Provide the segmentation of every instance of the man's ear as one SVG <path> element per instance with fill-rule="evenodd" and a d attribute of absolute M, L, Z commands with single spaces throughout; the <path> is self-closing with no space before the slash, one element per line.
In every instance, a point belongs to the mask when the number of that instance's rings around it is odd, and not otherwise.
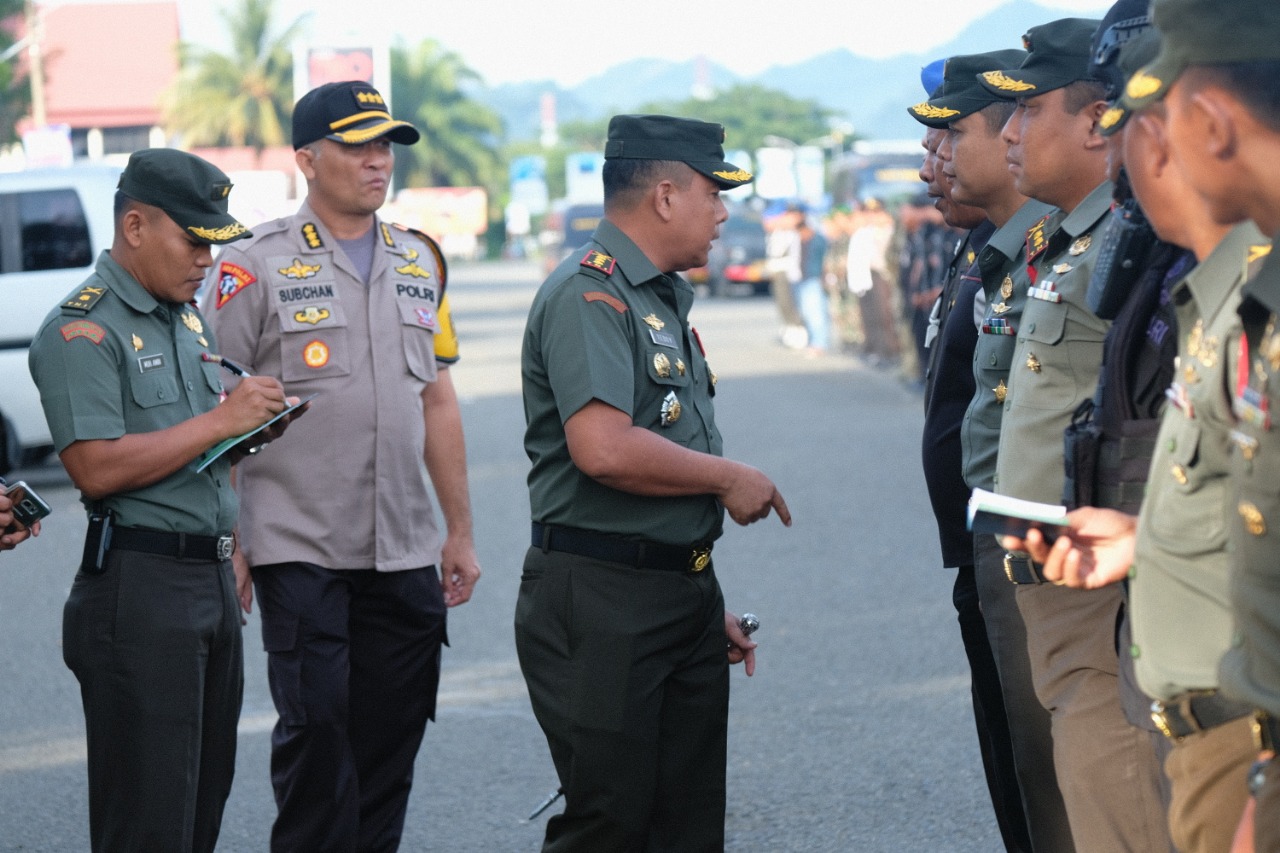
<path fill-rule="evenodd" d="M 132 206 L 121 215 L 120 228 L 121 235 L 127 244 L 134 249 L 138 249 L 142 243 L 142 233 L 148 224 L 145 212 L 137 206 Z"/>
<path fill-rule="evenodd" d="M 651 190 L 650 198 L 656 214 L 664 223 L 672 219 L 674 197 L 678 188 L 670 179 L 664 179 L 655 184 Z"/>
<path fill-rule="evenodd" d="M 1227 160 L 1234 156 L 1238 148 L 1241 125 L 1233 103 L 1214 87 L 1205 87 L 1191 94 L 1188 100 L 1188 109 L 1199 137 L 1204 141 L 1205 149 L 1214 159 Z"/>
<path fill-rule="evenodd" d="M 315 155 L 310 147 L 304 147 L 295 151 L 295 162 L 299 169 L 307 180 L 313 179 L 315 174 L 315 169 L 313 163 Z"/>
<path fill-rule="evenodd" d="M 1103 100 L 1093 102 L 1082 111 L 1090 121 L 1090 131 L 1085 143 L 1086 150 L 1093 150 L 1104 148 L 1108 145 L 1107 139 L 1100 134 L 1100 120 L 1109 108 L 1109 103 Z"/>

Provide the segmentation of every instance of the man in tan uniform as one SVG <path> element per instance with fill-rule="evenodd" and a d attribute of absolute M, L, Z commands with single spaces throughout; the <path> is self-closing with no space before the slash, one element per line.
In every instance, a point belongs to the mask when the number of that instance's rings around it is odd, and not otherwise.
<path fill-rule="evenodd" d="M 460 413 L 448 368 L 458 354 L 445 296 L 445 265 L 435 244 L 424 235 L 382 222 L 375 214 L 386 198 L 395 144 L 417 143 L 419 131 L 391 117 L 378 92 L 363 82 L 332 83 L 307 93 L 295 107 L 292 131 L 297 163 L 308 183 L 308 198 L 296 215 L 258 226 L 253 240 L 220 257 L 209 311 L 226 356 L 252 371 L 277 375 L 297 395 L 317 394 L 316 412 L 290 447 L 245 461 L 237 482 L 243 508 L 239 533 L 261 605 L 272 694 L 280 717 L 273 734 L 272 775 L 279 812 L 272 833 L 273 851 L 392 850 L 399 844 L 418 746 L 434 710 L 446 608 L 468 601 L 479 573 L 474 549 Z M 447 536 L 438 531 L 427 484 L 428 473 L 447 525 Z M 252 594 L 242 585 L 242 602 L 247 608 Z"/>

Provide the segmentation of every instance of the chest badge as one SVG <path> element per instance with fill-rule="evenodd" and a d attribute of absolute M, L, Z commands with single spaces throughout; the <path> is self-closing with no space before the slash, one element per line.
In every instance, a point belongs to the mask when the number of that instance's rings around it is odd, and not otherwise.
<path fill-rule="evenodd" d="M 1090 234 L 1085 234 L 1074 241 L 1069 247 L 1068 252 L 1071 256 L 1078 256 L 1083 254 L 1087 251 L 1091 244 L 1092 238 Z"/>
<path fill-rule="evenodd" d="M 131 340 L 131 344 L 135 351 L 140 351 L 144 345 L 142 339 L 137 335 L 132 333 Z"/>
<path fill-rule="evenodd" d="M 660 330 L 665 327 L 665 323 L 653 314 L 652 313 L 642 318 L 644 322 L 654 330 Z"/>
<path fill-rule="evenodd" d="M 184 326 L 194 333 L 198 335 L 202 334 L 203 330 L 203 326 L 198 316 L 190 312 L 183 312 L 181 318 Z"/>
<path fill-rule="evenodd" d="M 1001 379 L 996 387 L 992 389 L 997 403 L 1004 403 L 1007 396 L 1007 387 L 1003 379 Z"/>
<path fill-rule="evenodd" d="M 658 353 L 653 358 L 653 366 L 658 377 L 661 378 L 669 378 L 671 375 L 671 363 L 667 355 L 663 353 Z"/>
<path fill-rule="evenodd" d="M 419 256 L 418 252 L 411 248 L 407 248 L 401 257 L 408 262 L 406 265 L 394 268 L 395 272 L 402 275 L 406 275 L 417 278 L 428 279 L 431 277 L 429 272 L 422 268 L 416 261 Z"/>
<path fill-rule="evenodd" d="M 317 339 L 310 342 L 304 347 L 303 354 L 304 363 L 310 368 L 317 369 L 324 366 L 328 363 L 330 355 L 329 347 L 322 341 Z"/>
<path fill-rule="evenodd" d="M 1062 275 L 1072 270 L 1073 266 L 1069 263 L 1063 262 L 1053 266 L 1052 269 L 1053 273 L 1057 275 Z"/>
<path fill-rule="evenodd" d="M 999 293 L 1002 299 L 1005 300 L 1009 299 L 1013 294 L 1014 287 L 1012 277 L 1007 274 L 1004 278 L 1001 285 Z"/>
<path fill-rule="evenodd" d="M 668 427 L 676 423 L 679 419 L 682 413 L 682 407 L 674 391 L 670 391 L 664 398 L 661 405 L 661 426 Z"/>
<path fill-rule="evenodd" d="M 677 358 L 675 363 L 675 367 L 677 371 L 680 376 L 684 376 L 686 372 L 686 366 L 682 359 Z"/>
<path fill-rule="evenodd" d="M 314 325 L 331 317 L 331 311 L 327 308 L 316 306 L 308 306 L 294 313 L 293 319 L 298 322 Z"/>
<path fill-rule="evenodd" d="M 304 264 L 296 257 L 290 266 L 278 269 L 278 272 L 287 279 L 294 280 L 304 280 L 314 277 L 321 269 L 321 265 L 308 265 Z"/>
<path fill-rule="evenodd" d="M 1033 353 L 1029 353 L 1026 359 L 1025 366 L 1034 373 L 1041 374 L 1042 366 L 1037 356 Z"/>
<path fill-rule="evenodd" d="M 1265 519 L 1260 510 L 1252 503 L 1244 501 L 1238 504 L 1238 512 L 1244 522 L 1245 528 L 1252 536 L 1265 536 L 1267 529 Z"/>

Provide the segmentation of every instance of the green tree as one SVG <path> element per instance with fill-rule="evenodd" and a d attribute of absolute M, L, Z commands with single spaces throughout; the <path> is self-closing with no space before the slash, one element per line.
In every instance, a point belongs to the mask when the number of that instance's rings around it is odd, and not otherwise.
<path fill-rule="evenodd" d="M 468 95 L 467 89 L 480 84 L 479 75 L 467 66 L 458 55 L 441 47 L 435 40 L 427 39 L 412 49 L 397 45 L 391 49 L 391 103 L 396 116 L 412 122 L 423 134 L 424 139 L 417 145 L 396 150 L 395 181 L 400 188 L 458 186 L 481 186 L 488 189 L 491 203 L 496 204 L 507 177 L 496 150 L 503 130 L 501 119 L 494 111 Z"/>
<path fill-rule="evenodd" d="M 166 119 L 170 127 L 185 134 L 187 144 L 217 146 L 251 146 L 259 155 L 265 147 L 288 144 L 293 99 L 291 43 L 303 23 L 300 17 L 277 35 L 272 35 L 273 0 L 240 0 L 236 8 L 220 12 L 231 36 L 231 52 L 229 56 L 186 43 L 180 45 L 180 74 L 166 98 Z"/>
<path fill-rule="evenodd" d="M 726 148 L 752 150 L 765 145 L 766 136 L 782 137 L 801 145 L 829 134 L 831 120 L 837 114 L 812 99 L 797 99 L 783 92 L 755 84 L 738 84 L 705 100 L 691 98 L 676 102 L 655 102 L 644 105 L 636 112 L 680 115 L 719 123 L 726 128 Z"/>
<path fill-rule="evenodd" d="M 21 51 L 15 49 L 13 54 L 0 64 L 0 144 L 7 144 L 16 141 L 16 122 L 27 113 L 30 105 L 30 92 L 26 76 L 17 73 Z M 0 21 L 14 19 L 24 12 L 24 0 L 0 0 Z M 15 44 L 15 37 L 6 27 L 0 27 L 0 54 L 8 52 Z"/>

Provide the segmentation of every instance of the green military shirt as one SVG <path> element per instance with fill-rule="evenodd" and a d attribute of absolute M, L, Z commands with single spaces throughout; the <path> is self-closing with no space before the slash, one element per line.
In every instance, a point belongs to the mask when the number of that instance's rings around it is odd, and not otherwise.
<path fill-rule="evenodd" d="M 716 386 L 697 335 L 686 319 L 694 297 L 692 287 L 678 275 L 662 273 L 611 221 L 601 221 L 588 247 L 567 258 L 542 285 L 531 306 L 523 343 L 522 380 L 527 428 L 524 445 L 533 464 L 528 479 L 533 520 L 674 544 L 716 539 L 722 531 L 723 509 L 715 496 L 647 497 L 614 490 L 583 474 L 571 461 L 563 423 L 595 398 L 631 416 L 633 423 L 692 450 L 722 456 L 722 438 L 714 422 L 712 399 Z"/>
<path fill-rule="evenodd" d="M 1112 184 L 1104 181 L 1065 217 L 1032 266 L 1032 278 L 1011 365 L 997 459 L 996 492 L 1028 500 L 1061 504 L 1064 475 L 1062 434 L 1079 402 L 1093 395 L 1100 370 L 1104 337 L 1110 324 L 1094 315 L 1086 305 L 1086 293 L 1101 241 L 1098 231 L 1111 205 Z"/>
<path fill-rule="evenodd" d="M 167 429 L 214 408 L 220 401 L 223 388 L 218 365 L 200 359 L 217 345 L 199 313 L 194 307 L 158 301 L 104 251 L 89 279 L 46 318 L 30 348 L 29 363 L 57 451 L 61 451 L 75 441 L 109 439 Z M 238 502 L 229 482 L 230 466 L 225 456 L 197 474 L 198 457 L 173 474 L 146 487 L 106 497 L 104 506 L 114 511 L 116 525 L 207 535 L 229 534 L 235 523 Z"/>
<path fill-rule="evenodd" d="M 1217 688 L 1217 665 L 1230 640 L 1227 533 L 1229 522 L 1229 481 L 1232 417 L 1230 380 L 1234 372 L 1239 333 L 1238 305 L 1249 259 L 1265 249 L 1268 242 L 1251 222 L 1234 227 L 1213 252 L 1171 291 L 1179 326 L 1178 359 L 1168 404 L 1164 410 L 1138 524 L 1135 562 L 1129 589 L 1136 674 L 1143 691 L 1164 701 L 1187 691 Z"/>
<path fill-rule="evenodd" d="M 1236 379 L 1233 404 L 1238 421 L 1237 432 L 1233 434 L 1232 481 L 1237 491 L 1231 513 L 1232 575 L 1229 593 L 1234 623 L 1231 645 L 1220 662 L 1220 682 L 1225 692 L 1280 717 L 1280 436 L 1275 419 L 1280 407 L 1280 336 L 1276 336 L 1280 309 L 1280 255 L 1271 253 L 1256 276 L 1243 290 L 1240 312 L 1247 348 L 1242 359 L 1247 365 L 1246 377 Z"/>
<path fill-rule="evenodd" d="M 1028 230 L 1036 226 L 1039 234 L 1047 233 L 1056 222 L 1050 218 L 1056 208 L 1034 200 L 1028 200 L 992 237 L 977 258 L 982 275 L 986 306 L 973 357 L 973 371 L 976 382 L 975 394 L 965 414 L 961 429 L 962 458 L 964 481 L 971 488 L 993 489 L 997 452 L 1008 379 L 1017 333 L 1030 284 L 1026 261 Z"/>

